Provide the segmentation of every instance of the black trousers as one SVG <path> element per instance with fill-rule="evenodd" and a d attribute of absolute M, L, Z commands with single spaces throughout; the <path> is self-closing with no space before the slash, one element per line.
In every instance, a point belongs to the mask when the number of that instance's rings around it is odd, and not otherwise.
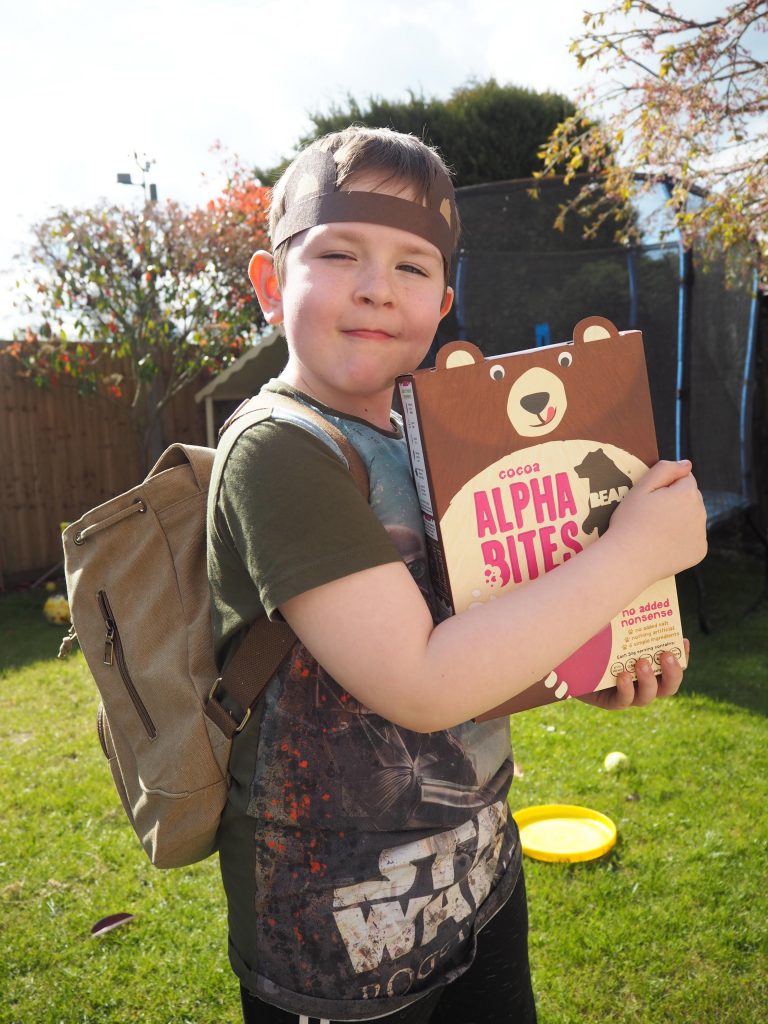
<path fill-rule="evenodd" d="M 528 954 L 528 926 L 527 903 L 523 874 L 506 904 L 480 932 L 476 957 L 471 967 L 457 980 L 398 1012 L 375 1019 L 388 1024 L 536 1024 L 536 1011 L 531 982 Z M 264 1002 L 241 987 L 241 997 L 244 1024 L 341 1024 L 314 1017 L 298 1016 Z"/>

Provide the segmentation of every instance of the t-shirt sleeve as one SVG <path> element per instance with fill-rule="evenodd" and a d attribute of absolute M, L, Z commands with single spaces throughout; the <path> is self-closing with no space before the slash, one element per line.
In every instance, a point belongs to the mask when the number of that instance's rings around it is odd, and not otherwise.
<path fill-rule="evenodd" d="M 260 601 L 270 618 L 279 618 L 278 608 L 282 603 L 310 589 L 373 566 L 402 560 L 397 548 L 355 484 L 350 472 L 328 445 L 301 427 L 285 422 L 266 420 L 246 430 L 235 444 L 227 460 L 217 498 L 216 525 L 224 543 L 235 552 L 259 592 Z"/>

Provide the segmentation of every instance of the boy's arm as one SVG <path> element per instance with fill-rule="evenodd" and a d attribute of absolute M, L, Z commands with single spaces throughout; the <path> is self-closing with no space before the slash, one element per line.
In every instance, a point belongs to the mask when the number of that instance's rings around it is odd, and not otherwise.
<path fill-rule="evenodd" d="M 606 535 L 555 570 L 498 599 L 450 618 L 434 628 L 427 606 L 404 564 L 390 563 L 345 576 L 282 603 L 281 613 L 319 662 L 345 688 L 368 707 L 397 724 L 421 732 L 435 731 L 466 721 L 528 687 L 585 642 L 651 583 L 697 563 L 706 554 L 705 511 L 689 464 L 661 462 L 636 484 L 617 510 Z"/>

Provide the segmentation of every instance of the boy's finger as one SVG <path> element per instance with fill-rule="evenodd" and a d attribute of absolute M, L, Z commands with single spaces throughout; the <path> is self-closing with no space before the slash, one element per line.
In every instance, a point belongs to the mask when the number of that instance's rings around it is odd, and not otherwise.
<path fill-rule="evenodd" d="M 661 675 L 659 683 L 658 692 L 658 697 L 665 697 L 674 695 L 679 689 L 682 682 L 684 673 L 682 668 L 678 661 L 670 654 L 663 654 L 661 661 Z"/>
<path fill-rule="evenodd" d="M 630 673 L 623 672 L 616 677 L 616 690 L 613 705 L 613 709 L 622 709 L 630 707 L 634 703 L 635 697 L 635 689 L 633 677 Z"/>
<path fill-rule="evenodd" d="M 659 692 L 659 682 L 655 674 L 654 669 L 650 661 L 646 659 L 640 659 L 635 666 L 635 671 L 637 675 L 637 683 L 634 704 L 636 706 L 644 706 L 651 703 L 657 696 Z"/>

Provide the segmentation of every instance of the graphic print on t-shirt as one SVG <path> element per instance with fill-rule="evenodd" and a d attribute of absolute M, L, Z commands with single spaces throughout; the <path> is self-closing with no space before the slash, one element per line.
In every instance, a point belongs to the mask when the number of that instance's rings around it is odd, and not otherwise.
<path fill-rule="evenodd" d="M 450 921 L 461 927 L 487 897 L 496 874 L 504 836 L 506 804 L 499 802 L 486 808 L 459 828 L 380 852 L 379 877 L 334 890 L 334 916 L 356 974 L 363 974 L 380 969 L 385 959 L 396 968 L 387 979 L 372 983 L 370 995 L 396 994 L 411 980 L 412 967 L 397 968 L 397 961 L 416 947 L 427 952 L 417 971 L 422 979 L 436 967 L 441 951 L 435 948 L 441 926 Z M 459 938 L 463 942 L 468 934 L 462 929 Z"/>

